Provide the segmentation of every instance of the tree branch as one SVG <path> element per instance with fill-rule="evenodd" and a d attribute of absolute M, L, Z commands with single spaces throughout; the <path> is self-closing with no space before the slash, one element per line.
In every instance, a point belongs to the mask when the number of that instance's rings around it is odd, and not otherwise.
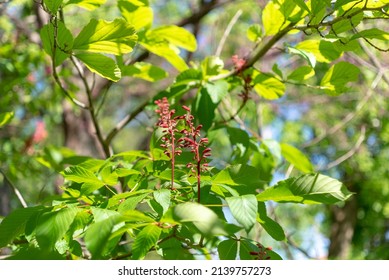
<path fill-rule="evenodd" d="M 0 173 L 2 174 L 4 179 L 10 186 L 14 192 L 19 201 L 24 208 L 27 208 L 28 206 L 20 191 L 18 189 L 11 181 L 7 176 L 4 171 L 0 169 Z"/>

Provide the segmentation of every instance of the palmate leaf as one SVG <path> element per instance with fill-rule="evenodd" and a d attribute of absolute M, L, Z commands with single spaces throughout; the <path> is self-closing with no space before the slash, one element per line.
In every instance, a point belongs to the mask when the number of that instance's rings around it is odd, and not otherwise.
<path fill-rule="evenodd" d="M 135 33 L 135 29 L 126 20 L 117 18 L 112 22 L 101 20 L 91 19 L 89 23 L 85 26 L 74 40 L 73 49 L 76 52 L 81 51 L 85 51 L 97 53 L 103 53 L 117 55 L 125 54 L 131 52 L 137 40 L 137 36 Z"/>
<path fill-rule="evenodd" d="M 156 245 L 162 231 L 163 230 L 159 227 L 155 225 L 149 225 L 145 227 L 137 234 L 137 235 L 133 245 L 132 248 L 132 259 L 137 259 L 135 260 L 143 259 L 151 248 Z"/>
<path fill-rule="evenodd" d="M 317 203 L 332 204 L 338 202 L 347 200 L 352 195 L 343 184 L 339 181 L 330 177 L 318 173 L 314 174 L 308 174 L 297 177 L 290 178 L 280 182 L 276 185 L 267 189 L 261 193 L 257 195 L 257 201 L 265 201 L 272 200 L 278 202 L 289 202 L 307 204 L 319 204 Z"/>
<path fill-rule="evenodd" d="M 246 232 L 249 232 L 254 225 L 256 221 L 257 211 L 257 206 L 258 202 L 256 199 L 255 195 L 250 194 L 236 197 L 227 197 L 226 200 L 229 207 L 233 216 L 240 225 L 242 225 Z"/>

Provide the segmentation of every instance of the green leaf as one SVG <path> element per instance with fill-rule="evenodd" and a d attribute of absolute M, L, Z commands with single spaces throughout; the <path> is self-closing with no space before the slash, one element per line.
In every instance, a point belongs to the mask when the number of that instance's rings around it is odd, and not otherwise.
<path fill-rule="evenodd" d="M 360 71 L 358 67 L 350 63 L 343 61 L 341 61 L 330 68 L 323 77 L 320 85 L 325 88 L 325 92 L 330 95 L 337 95 L 342 93 L 348 90 L 346 85 L 350 82 L 357 81 Z"/>
<path fill-rule="evenodd" d="M 258 24 L 254 24 L 250 26 L 247 31 L 247 36 L 250 41 L 255 42 L 259 41 L 261 39 L 262 33 L 262 29 L 260 25 Z"/>
<path fill-rule="evenodd" d="M 121 77 L 121 72 L 119 68 L 114 61 L 114 60 L 104 55 L 95 53 L 79 53 L 74 55 L 85 64 L 91 72 L 97 73 L 101 76 L 113 81 L 118 81 Z"/>
<path fill-rule="evenodd" d="M 44 209 L 46 209 L 42 206 L 38 206 L 34 207 L 22 208 L 16 210 L 12 212 L 7 216 L 2 221 L 0 225 L 0 248 L 6 246 L 10 243 L 17 237 L 24 232 L 27 223 L 31 217 L 37 213 L 38 213 Z"/>
<path fill-rule="evenodd" d="M 203 76 L 203 79 L 207 79 L 209 77 L 213 76 L 218 75 L 223 71 L 224 63 L 219 57 L 215 56 L 208 56 L 210 57 L 206 57 L 201 63 L 201 68 Z"/>
<path fill-rule="evenodd" d="M 364 17 L 364 14 L 361 12 L 352 17 L 351 19 L 349 18 L 342 20 L 333 24 L 332 29 L 335 35 L 337 36 L 337 35 L 342 33 L 353 29 L 360 24 Z M 355 12 L 355 9 L 354 9 L 349 12 L 351 13 Z"/>
<path fill-rule="evenodd" d="M 168 210 L 170 206 L 171 196 L 171 191 L 167 189 L 161 189 L 157 191 L 154 191 L 153 195 L 156 202 L 162 206 L 163 210 L 163 215 Z"/>
<path fill-rule="evenodd" d="M 295 48 L 301 51 L 309 52 L 313 54 L 316 58 L 316 60 L 320 62 L 327 63 L 331 62 L 339 58 L 342 54 L 341 52 L 336 49 L 333 45 L 333 43 L 328 41 L 322 40 L 317 40 L 313 39 L 311 40 L 307 40 L 303 41 L 298 44 L 297 44 Z"/>
<path fill-rule="evenodd" d="M 292 73 L 288 75 L 287 79 L 290 80 L 294 80 L 300 82 L 306 80 L 315 75 L 315 72 L 313 68 L 309 66 L 301 66 L 293 71 Z"/>
<path fill-rule="evenodd" d="M 281 152 L 285 159 L 296 167 L 296 168 L 305 173 L 309 173 L 313 171 L 313 168 L 311 163 L 307 157 L 299 150 L 296 148 L 290 145 L 285 143 L 280 144 L 281 148 Z"/>
<path fill-rule="evenodd" d="M 105 0 L 70 0 L 64 5 L 69 5 L 73 4 L 83 8 L 89 11 L 91 11 L 101 6 L 102 5 L 107 1 Z"/>
<path fill-rule="evenodd" d="M 12 111 L 10 112 L 8 112 L 0 113 L 0 127 L 4 126 L 5 125 L 11 121 L 14 116 L 14 112 Z"/>
<path fill-rule="evenodd" d="M 99 177 L 100 175 L 102 181 L 107 185 L 112 186 L 116 185 L 118 182 L 118 176 L 116 172 L 115 171 L 117 170 L 112 170 L 112 166 L 107 165 L 109 166 L 104 167 L 99 174 Z"/>
<path fill-rule="evenodd" d="M 185 28 L 173 25 L 168 25 L 170 26 L 163 26 L 152 30 L 153 35 L 159 38 L 161 38 L 165 40 L 169 43 L 175 46 L 180 47 L 192 52 L 196 50 L 197 48 L 197 44 L 195 36 L 192 33 L 185 29 Z"/>
<path fill-rule="evenodd" d="M 373 39 L 388 41 L 389 39 L 389 33 L 385 31 L 381 30 L 377 28 L 373 28 L 371 29 L 367 29 L 360 32 L 352 36 L 351 39 L 352 40 L 360 38 Z"/>
<path fill-rule="evenodd" d="M 130 65 L 121 67 L 122 75 L 123 76 L 130 76 L 139 78 L 143 79 L 147 81 L 154 82 L 165 78 L 168 77 L 168 73 L 164 70 L 163 69 L 146 62 L 137 62 L 137 63 Z"/>
<path fill-rule="evenodd" d="M 184 223 L 192 223 L 200 233 L 207 237 L 212 237 L 216 235 L 227 235 L 222 222 L 214 212 L 208 208 L 200 204 L 192 202 L 185 202 L 178 205 L 174 207 L 173 212 L 173 217 L 177 222 Z"/>
<path fill-rule="evenodd" d="M 54 249 L 55 243 L 64 237 L 65 233 L 67 232 L 75 217 L 80 210 L 74 207 L 68 207 L 70 208 L 65 208 L 52 212 L 48 212 L 41 215 L 38 220 L 36 230 L 36 236 L 38 243 L 41 248 L 47 248 Z"/>
<path fill-rule="evenodd" d="M 267 75 L 263 73 L 259 73 L 253 76 L 254 89 L 257 93 L 259 95 L 265 98 L 266 99 L 272 100 L 277 99 L 284 95 L 285 91 L 285 84 L 279 80 L 269 75 Z"/>
<path fill-rule="evenodd" d="M 51 13 L 53 15 L 55 15 L 62 4 L 63 0 L 43 0 L 43 2 L 44 4 Z"/>
<path fill-rule="evenodd" d="M 111 54 L 116 55 L 120 55 L 131 52 L 137 40 L 137 36 L 133 27 L 123 19 L 116 19 L 112 22 L 101 20 L 91 19 L 89 23 L 84 27 L 74 41 L 73 47 L 74 51 L 86 51 L 90 52 Z"/>
<path fill-rule="evenodd" d="M 40 31 L 41 41 L 42 39 L 43 48 L 47 54 L 49 54 L 53 59 L 54 41 L 54 34 L 56 34 L 55 62 L 55 66 L 60 65 L 65 59 L 69 57 L 73 46 L 73 36 L 63 23 L 59 21 L 57 27 L 57 31 L 55 31 L 54 25 L 50 23 L 45 25 Z"/>
<path fill-rule="evenodd" d="M 139 42 L 142 46 L 152 53 L 164 58 L 176 68 L 180 72 L 184 71 L 188 69 L 188 65 L 186 63 L 179 55 L 179 50 L 176 49 L 165 42 L 165 43 L 160 41 L 160 40 L 154 37 L 156 36 L 147 32 L 148 36 L 147 40 L 143 40 Z"/>
<path fill-rule="evenodd" d="M 312 53 L 302 50 L 294 48 L 295 47 L 288 46 L 288 50 L 290 54 L 296 54 L 300 56 L 307 61 L 312 68 L 314 68 L 316 64 L 316 57 Z"/>
<path fill-rule="evenodd" d="M 317 203 L 332 204 L 341 201 L 345 201 L 352 195 L 342 183 L 337 180 L 327 176 L 316 173 L 317 174 L 308 174 L 297 177 L 290 178 L 280 182 L 276 185 L 267 189 L 261 193 L 257 195 L 258 201 L 263 201 L 272 200 L 278 202 L 289 202 L 307 204 L 319 204 Z"/>
<path fill-rule="evenodd" d="M 269 2 L 268 2 L 264 9 L 262 13 L 262 24 L 263 24 L 266 35 L 269 36 L 277 34 L 280 30 L 286 21 L 284 16 L 280 10 L 280 6 L 272 1 L 271 1 Z"/>
<path fill-rule="evenodd" d="M 108 242 L 115 226 L 123 221 L 123 217 L 118 213 L 109 217 L 93 224 L 87 229 L 85 236 L 85 242 L 87 249 L 91 252 L 93 259 L 100 259 L 103 255 Z"/>
<path fill-rule="evenodd" d="M 220 185 L 239 186 L 239 188 L 235 188 L 241 195 L 246 194 L 250 194 L 254 193 L 257 189 L 262 188 L 263 182 L 259 176 L 258 171 L 255 167 L 243 164 L 239 164 L 235 165 L 229 166 L 215 175 L 212 179 L 212 184 Z"/>
<path fill-rule="evenodd" d="M 293 0 L 293 2 L 294 2 L 302 9 L 308 12 L 310 12 L 310 10 L 304 0 Z"/>
<path fill-rule="evenodd" d="M 61 172 L 65 179 L 78 183 L 83 183 L 83 185 L 81 189 L 84 194 L 88 194 L 104 186 L 104 182 L 100 181 L 92 172 L 80 166 L 70 166 L 65 169 L 65 170 Z"/>
<path fill-rule="evenodd" d="M 152 24 L 153 20 L 153 11 L 148 5 L 148 1 L 142 0 L 128 0 L 124 1 L 120 0 L 118 3 L 118 7 L 123 17 L 131 24 L 132 24 L 137 31 L 145 27 L 150 28 Z"/>
<path fill-rule="evenodd" d="M 195 117 L 202 125 L 204 130 L 206 131 L 212 126 L 214 118 L 215 118 L 215 109 L 217 108 L 217 104 L 213 103 L 212 99 L 209 94 L 206 88 L 202 88 L 195 100 L 194 109 L 194 113 Z"/>
<path fill-rule="evenodd" d="M 132 259 L 138 260 L 143 259 L 151 248 L 156 245 L 162 231 L 163 230 L 159 227 L 155 225 L 149 225 L 145 227 L 137 234 L 134 243 L 132 247 Z"/>
<path fill-rule="evenodd" d="M 220 260 L 235 260 L 237 256 L 238 246 L 238 242 L 235 240 L 231 239 L 227 239 L 219 243 L 218 247 L 217 248 Z"/>
<path fill-rule="evenodd" d="M 258 202 L 258 210 L 256 219 L 270 236 L 274 239 L 278 241 L 284 241 L 286 238 L 283 228 L 276 222 L 267 216 L 266 207 L 265 203 L 263 202 Z"/>
<path fill-rule="evenodd" d="M 248 194 L 250 195 L 245 195 L 237 197 L 227 197 L 226 200 L 229 207 L 233 216 L 239 224 L 243 226 L 247 233 L 250 231 L 254 225 L 256 221 L 257 211 L 257 205 L 258 203 L 254 194 Z"/>

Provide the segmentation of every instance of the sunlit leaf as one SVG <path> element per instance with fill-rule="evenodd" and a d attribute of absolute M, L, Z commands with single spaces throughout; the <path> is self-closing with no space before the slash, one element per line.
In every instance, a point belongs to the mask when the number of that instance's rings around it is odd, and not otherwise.
<path fill-rule="evenodd" d="M 118 18 L 111 22 L 101 20 L 91 19 L 89 23 L 83 28 L 74 41 L 73 47 L 74 51 L 85 51 L 99 53 L 105 53 L 109 54 L 120 55 L 131 52 L 137 40 L 137 35 L 135 34 L 135 30 L 132 25 L 126 22 L 126 20 Z"/>
<path fill-rule="evenodd" d="M 187 50 L 192 52 L 196 50 L 197 46 L 197 44 L 196 39 L 192 33 L 185 29 L 185 28 L 173 25 L 168 25 L 170 26 L 163 26 L 156 28 L 152 30 L 153 35 L 159 38 L 165 39 L 166 41 L 175 46 L 186 49 Z"/>
<path fill-rule="evenodd" d="M 313 170 L 312 164 L 311 164 L 309 160 L 301 151 L 294 147 L 290 145 L 285 143 L 280 144 L 281 148 L 281 152 L 285 159 L 295 167 L 303 172 L 308 173 L 312 172 Z"/>
<path fill-rule="evenodd" d="M 269 1 L 265 7 L 262 13 L 262 21 L 264 28 L 265 32 L 267 36 L 274 35 L 280 31 L 285 22 L 285 18 L 281 11 L 280 10 L 280 6 L 273 1 Z"/>
<path fill-rule="evenodd" d="M 317 61 L 327 63 L 331 62 L 339 58 L 342 54 L 342 53 L 335 48 L 331 42 L 323 40 L 309 39 L 311 40 L 306 40 L 301 42 L 297 44 L 295 48 L 302 51 L 308 52 L 314 55 L 315 56 Z"/>
<path fill-rule="evenodd" d="M 273 100 L 273 99 L 277 99 L 284 95 L 285 91 L 285 84 L 279 80 L 267 74 L 261 73 L 255 75 L 253 81 L 254 85 L 254 89 L 258 94 L 266 99 Z"/>
<path fill-rule="evenodd" d="M 107 1 L 105 0 L 70 0 L 65 4 L 68 5 L 73 4 L 83 8 L 89 11 L 91 11 L 99 7 L 105 3 Z"/>
<path fill-rule="evenodd" d="M 132 0 L 128 0 L 124 1 L 120 0 L 118 4 L 119 9 L 122 15 L 128 22 L 134 26 L 135 30 L 138 30 L 144 27 L 149 28 L 151 27 L 153 20 L 153 12 L 152 8 L 147 5 L 147 1 Z"/>
<path fill-rule="evenodd" d="M 350 82 L 357 81 L 360 71 L 358 67 L 348 62 L 342 61 L 330 67 L 322 79 L 320 85 L 325 88 L 326 93 L 332 95 L 337 95 L 347 91 L 347 84 Z"/>
<path fill-rule="evenodd" d="M 153 65 L 149 63 L 141 62 L 137 62 L 137 63 L 130 65 L 121 67 L 122 72 L 122 76 L 130 76 L 139 78 L 143 79 L 147 81 L 153 82 L 166 78 L 169 74 L 164 70 L 163 69 Z"/>
<path fill-rule="evenodd" d="M 163 209 L 163 213 L 166 213 L 170 206 L 171 196 L 171 191 L 168 189 L 162 189 L 157 191 L 156 192 L 155 190 L 153 194 L 154 198 L 160 205 Z"/>
<path fill-rule="evenodd" d="M 5 125 L 11 121 L 14 116 L 14 112 L 3 112 L 5 113 L 0 113 L 0 127 L 4 126 Z"/>
<path fill-rule="evenodd" d="M 208 208 L 200 204 L 191 202 L 185 202 L 178 205 L 174 207 L 173 213 L 173 217 L 177 222 L 184 223 L 193 223 L 193 224 L 199 232 L 206 236 L 225 235 L 226 233 L 224 226 L 222 222 L 214 212 Z"/>
<path fill-rule="evenodd" d="M 101 76 L 113 81 L 118 81 L 121 77 L 121 72 L 119 68 L 114 61 L 114 60 L 104 55 L 96 53 L 79 53 L 74 55 L 85 64 L 91 72 L 97 73 Z"/>
<path fill-rule="evenodd" d="M 287 79 L 290 80 L 294 80 L 300 82 L 306 80 L 315 75 L 315 72 L 313 68 L 309 66 L 301 66 L 293 71 L 292 73 L 288 75 Z"/>
<path fill-rule="evenodd" d="M 236 197 L 227 197 L 226 200 L 229 207 L 233 216 L 238 223 L 243 226 L 248 233 L 254 225 L 256 221 L 257 209 L 257 205 L 258 203 L 254 194 L 250 194 Z"/>
<path fill-rule="evenodd" d="M 262 29 L 260 25 L 258 24 L 254 24 L 250 26 L 247 31 L 247 36 L 250 41 L 255 42 L 256 42 L 261 39 L 262 33 Z"/>
<path fill-rule="evenodd" d="M 338 202 L 347 200 L 352 195 L 342 183 L 337 180 L 327 176 L 318 173 L 316 174 L 308 174 L 297 177 L 290 178 L 280 182 L 276 185 L 267 189 L 261 193 L 257 195 L 258 201 L 263 201 L 272 200 L 278 202 L 290 202 L 306 204 L 318 204 L 316 203 L 332 204 Z"/>

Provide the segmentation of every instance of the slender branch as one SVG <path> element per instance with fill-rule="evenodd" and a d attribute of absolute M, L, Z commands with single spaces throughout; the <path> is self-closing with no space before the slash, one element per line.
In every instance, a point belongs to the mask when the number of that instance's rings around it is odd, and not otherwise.
<path fill-rule="evenodd" d="M 366 128 L 364 124 L 361 129 L 361 134 L 353 147 L 346 153 L 337 159 L 329 163 L 324 169 L 325 170 L 331 169 L 332 168 L 340 164 L 348 159 L 354 155 L 359 149 L 366 137 Z"/>
<path fill-rule="evenodd" d="M 377 83 L 375 82 L 373 86 L 369 88 L 369 89 L 363 99 L 359 102 L 354 110 L 346 115 L 341 121 L 334 126 L 329 129 L 325 132 L 316 137 L 308 142 L 302 145 L 303 148 L 315 145 L 330 135 L 334 134 L 335 133 L 347 124 L 357 116 L 373 95 L 373 90 L 374 90 Z"/>
<path fill-rule="evenodd" d="M 229 23 L 220 41 L 215 54 L 216 56 L 220 56 L 221 53 L 227 38 L 229 35 L 233 27 L 236 23 L 239 18 L 242 14 L 242 10 L 238 10 Z"/>
<path fill-rule="evenodd" d="M 18 189 L 11 181 L 7 176 L 4 171 L 0 169 L 0 173 L 2 174 L 4 179 L 12 189 L 17 197 L 19 201 L 24 208 L 27 208 L 28 206 L 20 191 Z"/>
<path fill-rule="evenodd" d="M 80 66 L 72 55 L 70 58 L 76 69 L 81 80 L 82 80 L 87 95 L 89 106 L 88 105 L 88 110 L 90 114 L 94 128 L 95 128 L 97 138 L 99 142 L 103 149 L 104 153 L 106 157 L 110 157 L 111 155 L 111 150 L 107 144 L 106 143 L 102 134 L 100 126 L 96 116 L 95 109 L 93 104 L 92 93 L 87 81 Z"/>

